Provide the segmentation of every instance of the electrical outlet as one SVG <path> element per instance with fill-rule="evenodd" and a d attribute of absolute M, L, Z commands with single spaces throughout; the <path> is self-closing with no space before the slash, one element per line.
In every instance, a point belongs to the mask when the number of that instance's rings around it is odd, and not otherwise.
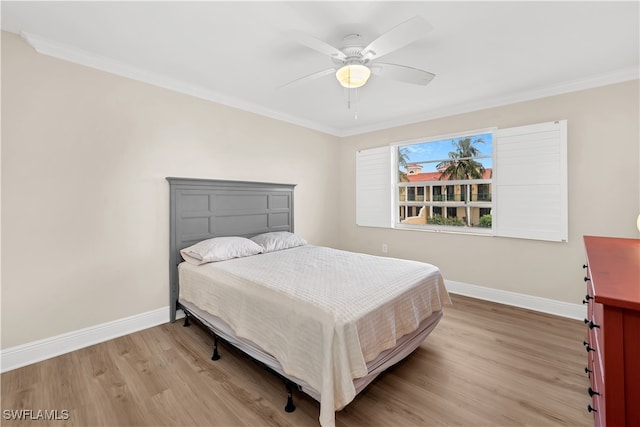
<path fill-rule="evenodd" d="M 388 245 L 385 243 L 383 243 L 382 246 L 382 252 L 384 253 L 388 253 Z"/>

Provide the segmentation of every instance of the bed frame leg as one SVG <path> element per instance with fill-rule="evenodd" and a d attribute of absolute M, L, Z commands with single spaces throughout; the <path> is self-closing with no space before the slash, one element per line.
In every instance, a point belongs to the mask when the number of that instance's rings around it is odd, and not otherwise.
<path fill-rule="evenodd" d="M 185 312 L 184 322 L 183 327 L 188 327 L 190 326 L 189 315 L 188 316 Z"/>
<path fill-rule="evenodd" d="M 293 402 L 292 393 L 292 384 L 289 380 L 285 380 L 285 384 L 287 392 L 287 403 L 284 409 L 286 413 L 290 413 L 295 411 L 296 407 Z"/>
<path fill-rule="evenodd" d="M 215 361 L 220 359 L 220 356 L 218 352 L 218 338 L 215 334 L 214 336 L 214 349 L 213 354 L 211 359 Z"/>

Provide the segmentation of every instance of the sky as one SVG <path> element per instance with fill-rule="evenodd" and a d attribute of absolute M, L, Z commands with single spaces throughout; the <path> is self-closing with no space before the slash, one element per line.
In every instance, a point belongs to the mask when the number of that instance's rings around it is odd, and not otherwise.
<path fill-rule="evenodd" d="M 400 148 L 405 147 L 408 155 L 408 159 L 407 163 L 412 163 L 424 161 L 437 160 L 429 163 L 423 163 L 423 167 L 422 172 L 436 172 L 435 165 L 441 161 L 449 158 L 448 153 L 456 150 L 452 143 L 460 139 L 464 139 L 464 137 L 459 138 L 447 139 L 414 144 L 403 146 L 399 146 Z M 473 136 L 474 140 L 481 138 L 485 142 L 475 144 L 475 147 L 479 149 L 482 155 L 490 156 L 487 158 L 476 160 L 483 164 L 485 168 L 492 168 L 492 133 Z M 402 167 L 399 169 L 406 171 Z"/>

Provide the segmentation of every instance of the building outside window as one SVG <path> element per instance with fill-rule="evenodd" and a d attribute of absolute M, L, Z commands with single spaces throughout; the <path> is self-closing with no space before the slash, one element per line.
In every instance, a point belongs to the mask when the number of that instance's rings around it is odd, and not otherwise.
<path fill-rule="evenodd" d="M 398 181 L 396 185 L 397 203 L 397 211 L 396 226 L 404 224 L 426 228 L 459 227 L 491 228 L 492 194 L 492 133 L 483 133 L 475 135 L 398 145 L 396 147 L 397 153 Z"/>

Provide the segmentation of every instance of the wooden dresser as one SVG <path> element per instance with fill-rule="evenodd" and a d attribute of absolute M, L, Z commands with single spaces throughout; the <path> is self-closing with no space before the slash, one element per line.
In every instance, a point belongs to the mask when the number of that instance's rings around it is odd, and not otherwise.
<path fill-rule="evenodd" d="M 587 293 L 583 302 L 588 304 L 586 324 L 588 329 L 588 337 L 584 343 L 588 356 L 586 371 L 590 378 L 590 387 L 588 392 L 592 399 L 587 409 L 593 413 L 595 426 L 640 426 L 640 239 L 631 239 L 584 236 L 587 262 L 587 275 L 585 279 L 587 286 Z"/>

